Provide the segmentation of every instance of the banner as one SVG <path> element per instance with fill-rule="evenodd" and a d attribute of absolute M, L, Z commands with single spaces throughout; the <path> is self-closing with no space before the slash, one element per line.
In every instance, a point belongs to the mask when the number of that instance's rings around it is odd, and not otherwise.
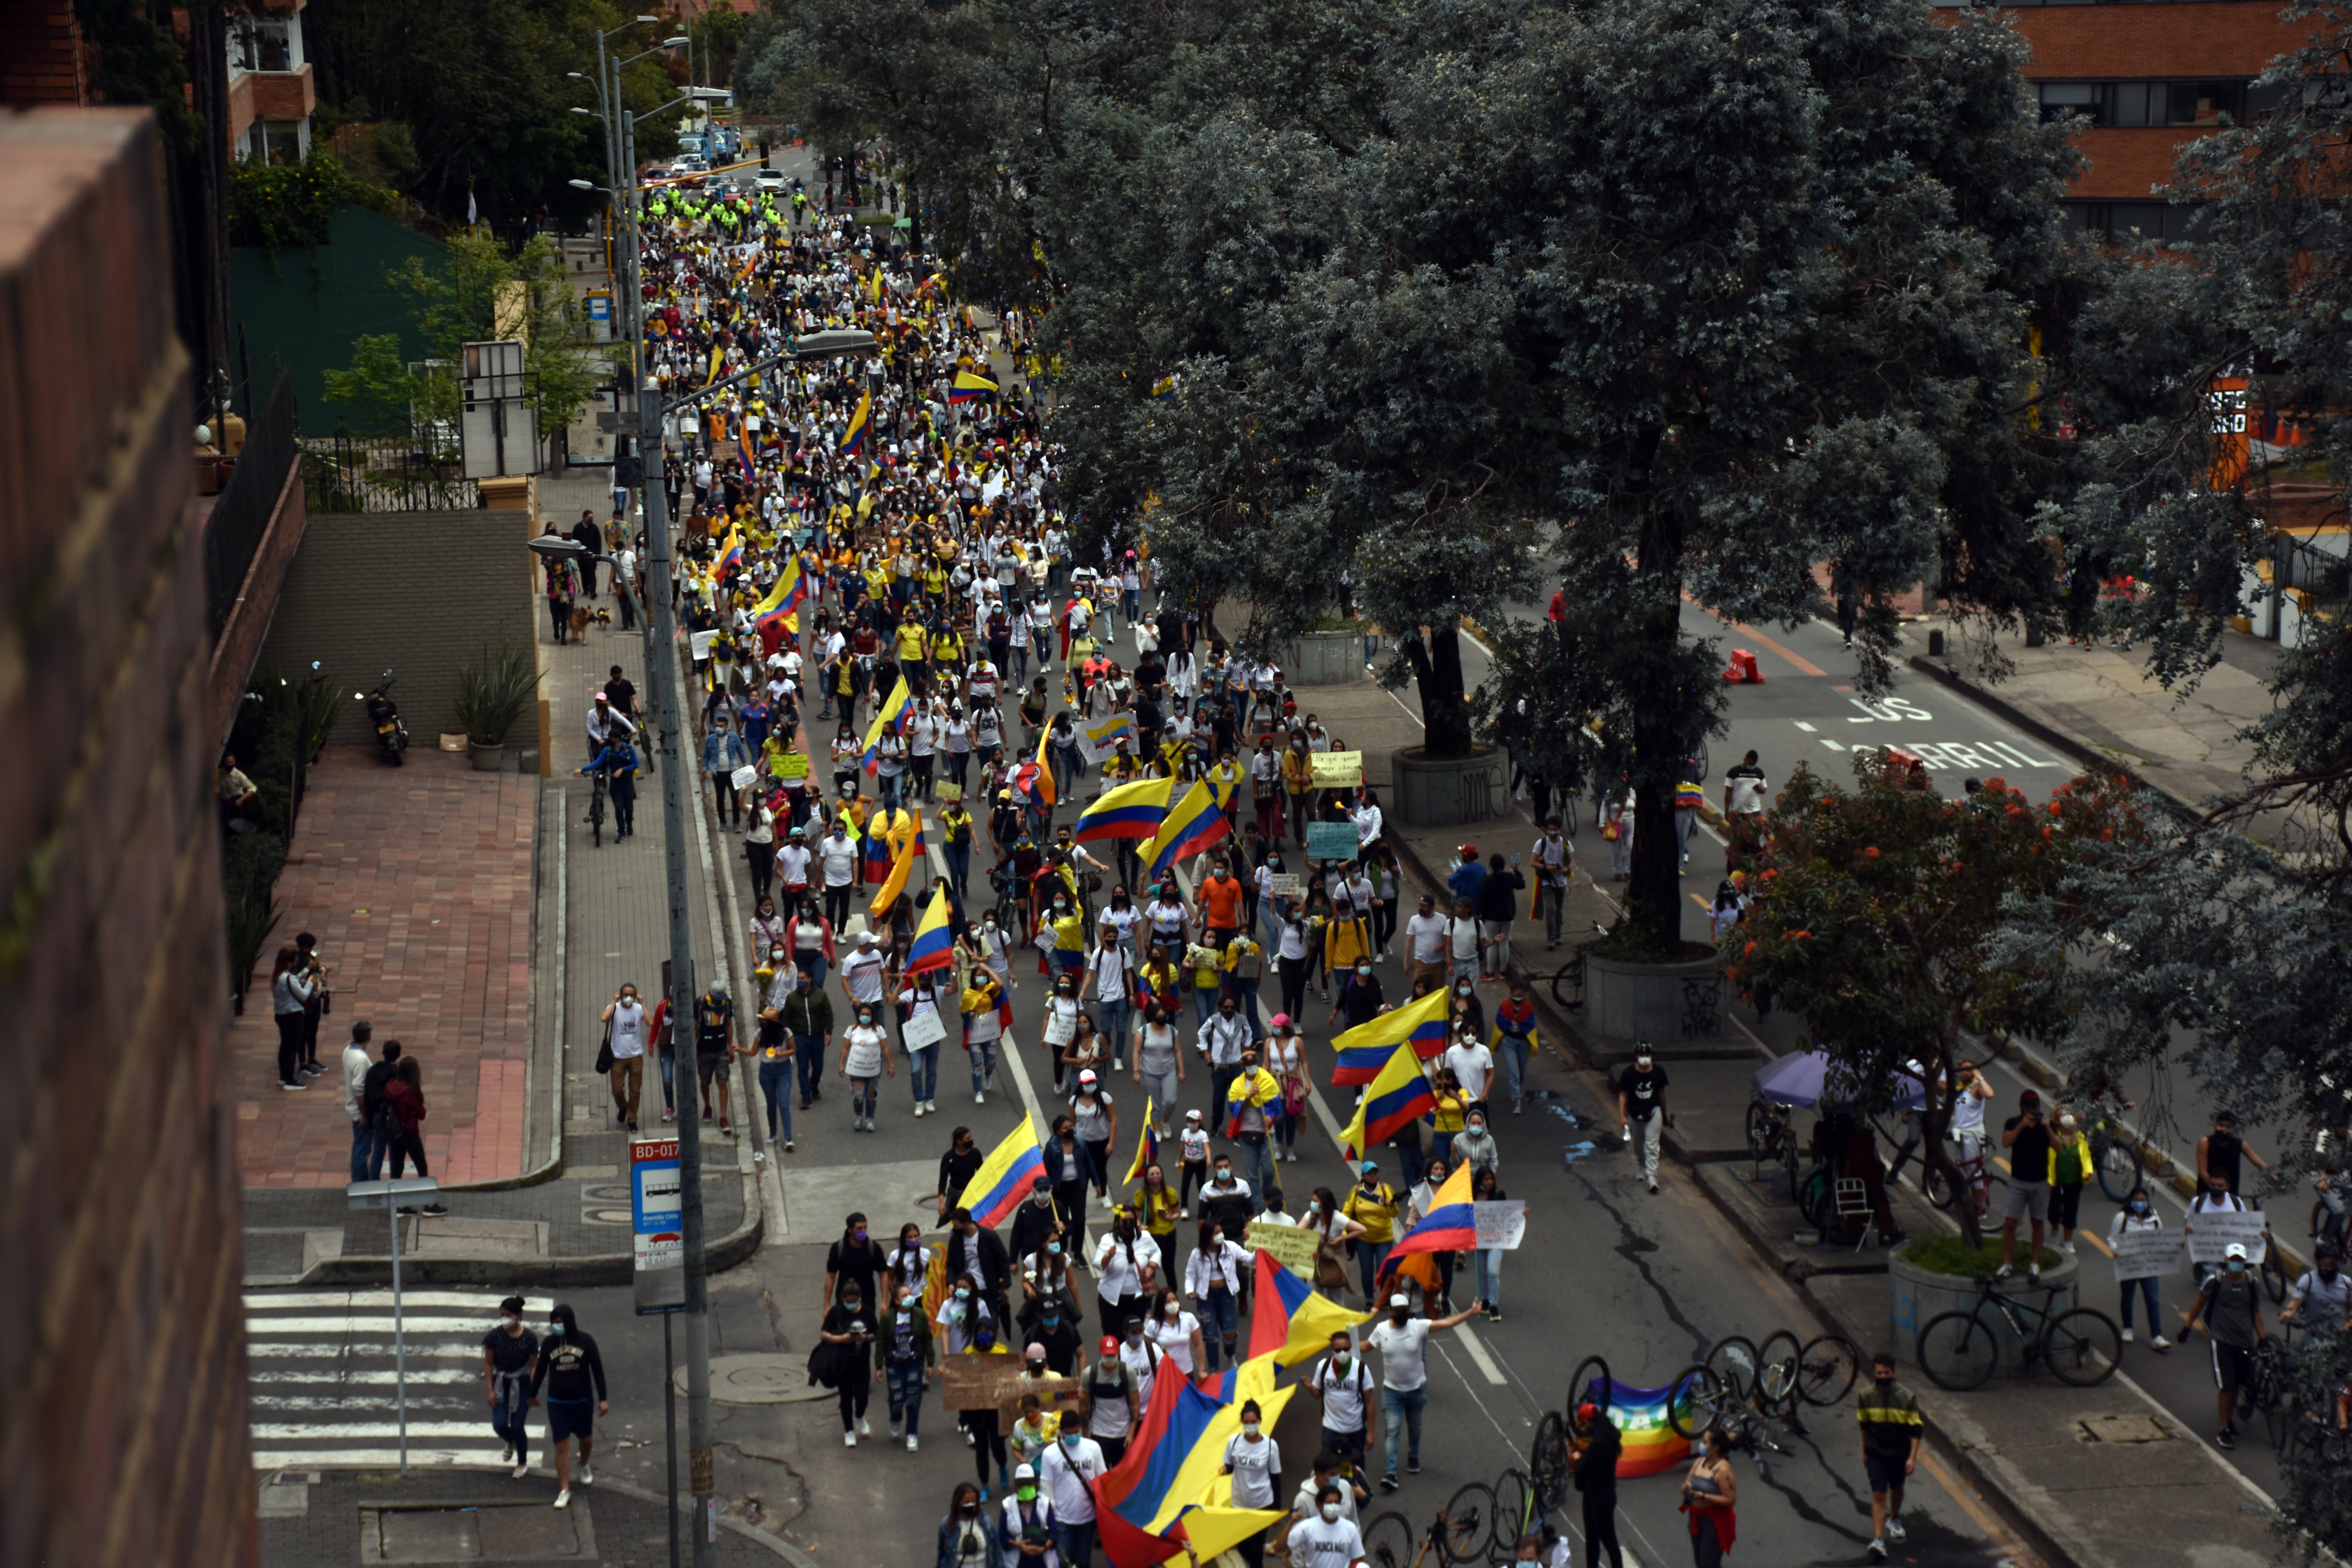
<path fill-rule="evenodd" d="M 1311 753 L 1311 782 L 1317 789 L 1352 789 L 1363 784 L 1362 752 L 1359 750 Z"/>
<path fill-rule="evenodd" d="M 757 781 L 758 773 L 754 766 L 747 764 L 733 771 L 730 777 L 731 785 L 739 790 L 751 788 Z"/>
<path fill-rule="evenodd" d="M 1303 1280 L 1314 1280 L 1317 1233 L 1303 1226 L 1254 1219 L 1246 1226 L 1244 1245 L 1268 1253 L 1274 1260 Z"/>
<path fill-rule="evenodd" d="M 1476 1247 L 1481 1250 L 1496 1249 L 1507 1250 L 1517 1249 L 1524 1237 L 1526 1222 L 1524 1200 L 1476 1201 L 1473 1205 L 1476 1233 Z"/>
<path fill-rule="evenodd" d="M 1307 856 L 1311 860 L 1353 860 L 1358 854 L 1359 841 L 1355 826 L 1349 822 L 1333 823 L 1314 822 L 1307 825 Z"/>
<path fill-rule="evenodd" d="M 2264 1257 L 2264 1216 L 2260 1211 L 2191 1212 L 2185 1216 L 2182 1229 L 2187 1237 L 2189 1256 L 2192 1263 L 2221 1265 L 2227 1247 L 2234 1243 L 2245 1246 L 2250 1268 L 2259 1265 Z"/>
<path fill-rule="evenodd" d="M 2114 1259 L 2116 1279 L 2119 1282 L 2168 1276 L 2177 1268 L 2183 1244 L 2180 1232 L 2153 1227 L 2143 1229 L 2128 1229 L 2116 1240 Z"/>
<path fill-rule="evenodd" d="M 1270 881 L 1270 892 L 1275 897 L 1297 900 L 1304 895 L 1304 877 L 1298 873 L 1274 873 Z"/>
<path fill-rule="evenodd" d="M 791 781 L 803 779 L 808 776 L 810 770 L 809 759 L 805 752 L 796 750 L 791 750 L 784 752 L 780 761 L 778 773 L 781 780 Z"/>

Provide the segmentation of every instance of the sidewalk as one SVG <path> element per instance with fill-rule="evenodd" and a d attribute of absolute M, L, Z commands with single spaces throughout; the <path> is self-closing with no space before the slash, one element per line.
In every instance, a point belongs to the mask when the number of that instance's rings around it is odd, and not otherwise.
<path fill-rule="evenodd" d="M 415 750 L 397 774 L 360 752 L 341 795 L 314 783 L 297 844 L 298 858 L 315 837 L 340 871 L 293 897 L 297 866 L 280 882 L 290 931 L 306 920 L 331 955 L 343 953 L 335 1012 L 321 1033 L 321 1062 L 339 1051 L 352 1018 L 369 1016 L 377 1040 L 425 1041 L 428 1106 L 450 1119 L 426 1144 L 449 1214 L 403 1220 L 404 1278 L 411 1284 L 520 1284 L 553 1288 L 627 1283 L 633 1272 L 627 1147 L 604 1079 L 593 1072 L 602 1009 L 625 979 L 656 997 L 668 942 L 659 772 L 640 779 L 636 835 L 616 845 L 610 817 L 599 847 L 585 826 L 584 718 L 591 694 L 619 663 L 647 701 L 643 636 L 590 627 L 584 643 L 556 646 L 542 616 L 534 624 L 550 717 L 548 777 L 468 773 L 465 757 Z M 350 1133 L 332 1072 L 302 1097 L 272 1089 L 275 1038 L 264 999 L 248 999 L 247 1074 L 254 1081 L 239 1131 L 246 1173 L 246 1284 L 372 1285 L 389 1281 L 388 1219 L 346 1206 Z M 762 1219 L 748 1132 L 733 1141 L 706 1123 L 704 1205 L 710 1268 L 730 1268 L 757 1249 Z M 712 856 L 729 852 L 691 808 L 688 817 L 688 891 L 698 979 L 713 974 Z M 449 928 L 427 952 L 462 955 L 467 988 L 445 994 L 402 973 L 415 929 Z M 445 1045 L 412 1016 L 480 1043 L 486 1074 L 498 1066 L 496 1093 L 460 1101 Z M 601 470 L 538 486 L 542 514 L 561 519 L 608 500 Z M 660 1078 L 648 1061 L 639 1131 L 660 1132 Z M 499 834 L 459 831 L 481 796 L 499 802 Z M 506 925 L 491 931 L 475 906 L 501 899 Z M 749 1086 L 737 1075 L 733 1099 L 740 1132 Z M 470 889 L 467 920 L 443 907 Z M 435 1011 L 403 1012 L 409 994 Z"/>
<path fill-rule="evenodd" d="M 2101 646 L 2077 646 L 2060 641 L 2028 647 L 2022 636 L 1954 632 L 1945 616 L 1930 616 L 1906 628 L 1916 648 L 1924 650 L 1929 631 L 1948 633 L 1947 654 L 1939 658 L 1915 651 L 1910 666 L 1976 698 L 2086 768 L 2120 766 L 2178 803 L 2200 812 L 2214 796 L 2243 787 L 2252 751 L 2238 734 L 2273 706 L 2263 682 L 2283 654 L 2277 646 L 2242 634 L 2224 632 L 2221 661 L 2186 695 L 2166 689 L 2147 674 L 2145 654 Z M 1994 674 L 2004 661 L 2010 672 Z"/>

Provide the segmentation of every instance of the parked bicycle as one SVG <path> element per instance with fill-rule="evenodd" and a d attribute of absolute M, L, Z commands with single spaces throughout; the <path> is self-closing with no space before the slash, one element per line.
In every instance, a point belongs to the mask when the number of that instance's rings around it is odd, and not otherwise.
<path fill-rule="evenodd" d="M 1931 1320 L 1919 1333 L 1919 1360 L 1924 1370 L 1938 1386 L 1957 1392 L 1976 1389 L 1990 1377 L 2003 1355 L 1998 1330 L 1984 1320 L 1989 1308 L 2006 1323 L 2022 1346 L 2026 1366 L 2042 1361 L 2063 1381 L 2077 1386 L 2095 1386 L 2113 1375 L 2121 1359 L 2121 1335 L 2112 1318 L 2092 1308 L 2056 1309 L 2064 1289 L 2050 1288 L 2042 1305 L 1998 1291 L 1993 1279 L 1980 1279 L 1978 1299 L 1969 1310 L 1946 1312 Z"/>

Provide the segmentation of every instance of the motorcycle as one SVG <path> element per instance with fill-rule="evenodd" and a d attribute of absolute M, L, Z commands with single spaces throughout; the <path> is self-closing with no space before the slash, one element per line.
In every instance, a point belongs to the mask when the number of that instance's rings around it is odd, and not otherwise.
<path fill-rule="evenodd" d="M 395 767 L 404 765 L 404 752 L 409 743 L 409 737 L 394 701 L 387 693 L 394 680 L 393 670 L 387 669 L 381 683 L 371 692 L 354 692 L 354 699 L 364 702 L 368 720 L 377 737 L 383 761 Z"/>

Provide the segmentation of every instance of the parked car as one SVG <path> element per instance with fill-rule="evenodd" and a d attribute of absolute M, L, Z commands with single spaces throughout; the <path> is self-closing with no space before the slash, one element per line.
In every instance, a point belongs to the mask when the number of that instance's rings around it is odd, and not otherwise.
<path fill-rule="evenodd" d="M 787 189 L 789 182 L 782 170 L 763 166 L 758 173 L 756 178 L 757 188 L 763 192 L 782 192 Z"/>

